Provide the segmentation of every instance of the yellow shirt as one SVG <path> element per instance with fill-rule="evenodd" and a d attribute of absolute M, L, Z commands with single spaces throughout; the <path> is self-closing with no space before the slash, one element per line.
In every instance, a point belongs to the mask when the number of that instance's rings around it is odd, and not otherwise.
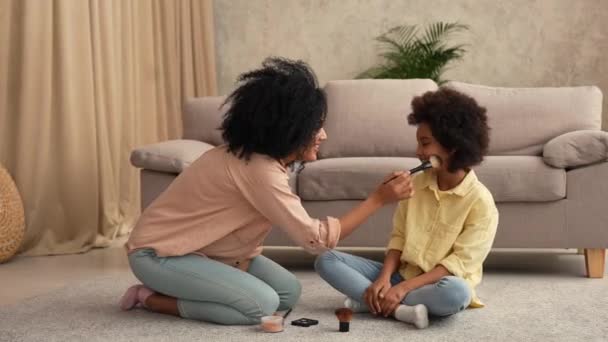
<path fill-rule="evenodd" d="M 491 194 L 488 190 L 477 178 L 473 170 L 469 171 L 461 183 L 453 189 L 445 191 L 439 191 L 435 173 L 430 170 L 413 178 L 415 194 L 412 198 L 400 202 L 394 215 L 393 226 L 388 248 L 402 251 L 399 271 L 404 279 L 410 279 L 431 270 L 441 264 L 452 274 L 466 280 L 471 290 L 471 307 L 480 307 L 484 306 L 475 293 L 475 287 L 482 281 L 482 265 L 490 250 L 494 239 L 498 223 L 498 212 Z"/>

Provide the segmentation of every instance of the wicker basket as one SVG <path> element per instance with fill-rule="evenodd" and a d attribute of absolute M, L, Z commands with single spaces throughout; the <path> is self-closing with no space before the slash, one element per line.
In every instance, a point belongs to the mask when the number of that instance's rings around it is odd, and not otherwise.
<path fill-rule="evenodd" d="M 7 170 L 0 166 L 0 263 L 7 261 L 16 253 L 20 246 L 24 236 L 25 230 L 24 210 L 20 196 L 14 183 Z"/>

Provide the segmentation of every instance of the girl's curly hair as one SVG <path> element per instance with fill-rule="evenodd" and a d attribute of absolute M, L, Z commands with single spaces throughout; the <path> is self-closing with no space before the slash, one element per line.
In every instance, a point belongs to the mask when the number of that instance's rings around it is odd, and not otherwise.
<path fill-rule="evenodd" d="M 486 109 L 479 106 L 473 98 L 448 87 L 443 87 L 436 91 L 430 91 L 413 99 L 411 104 L 413 111 L 407 118 L 410 125 L 417 125 L 421 123 L 428 124 L 435 139 L 447 150 L 453 152 L 448 168 L 451 173 L 459 169 L 467 169 L 482 162 L 483 156 L 487 153 L 489 144 L 489 127 L 487 123 Z"/>

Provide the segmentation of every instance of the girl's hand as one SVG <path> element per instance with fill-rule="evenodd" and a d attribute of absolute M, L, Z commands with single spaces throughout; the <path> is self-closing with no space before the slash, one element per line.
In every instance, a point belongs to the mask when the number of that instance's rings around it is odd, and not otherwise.
<path fill-rule="evenodd" d="M 383 205 L 386 204 L 409 198 L 414 195 L 414 191 L 412 182 L 412 178 L 409 174 L 409 172 L 401 171 L 397 171 L 386 176 L 382 184 L 379 185 L 372 196 L 376 196 Z"/>
<path fill-rule="evenodd" d="M 393 314 L 396 309 L 401 303 L 406 296 L 409 291 L 408 287 L 403 285 L 403 282 L 391 288 L 384 296 L 380 301 L 381 310 L 382 316 L 387 317 Z"/>
<path fill-rule="evenodd" d="M 390 279 L 384 277 L 380 277 L 373 283 L 367 288 L 364 294 L 364 300 L 371 312 L 371 313 L 375 315 L 382 312 L 380 301 L 389 290 L 390 290 L 391 286 Z"/>

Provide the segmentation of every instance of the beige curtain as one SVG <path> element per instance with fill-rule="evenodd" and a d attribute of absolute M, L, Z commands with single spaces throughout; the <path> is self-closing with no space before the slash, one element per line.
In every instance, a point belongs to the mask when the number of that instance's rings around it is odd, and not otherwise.
<path fill-rule="evenodd" d="M 129 231 L 139 212 L 138 173 L 129 163 L 129 153 L 135 146 L 179 137 L 181 133 L 181 107 L 184 99 L 194 96 L 214 95 L 216 91 L 212 5 L 211 0 L 0 0 L 0 161 L 11 173 L 23 198 L 26 215 L 26 237 L 21 250 L 27 255 L 39 255 L 83 252 L 95 246 L 103 246 L 113 239 Z"/>

